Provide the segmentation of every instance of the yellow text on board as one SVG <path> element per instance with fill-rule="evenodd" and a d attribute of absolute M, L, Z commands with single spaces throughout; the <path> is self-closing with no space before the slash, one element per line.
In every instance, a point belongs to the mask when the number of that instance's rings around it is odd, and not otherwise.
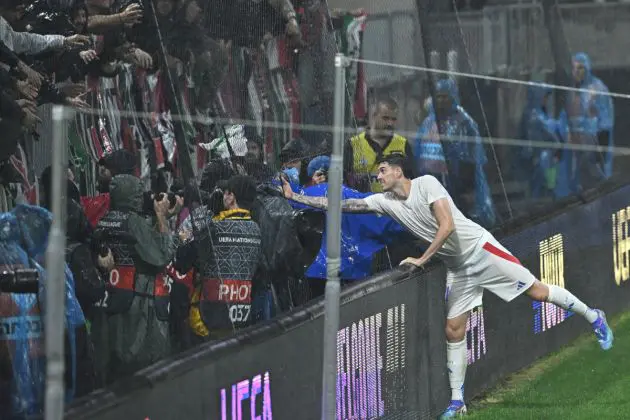
<path fill-rule="evenodd" d="M 613 258 L 615 282 L 618 286 L 623 282 L 627 281 L 630 277 L 630 271 L 629 267 L 630 259 L 630 238 L 628 226 L 628 216 L 630 213 L 630 207 L 620 210 L 612 215 Z"/>

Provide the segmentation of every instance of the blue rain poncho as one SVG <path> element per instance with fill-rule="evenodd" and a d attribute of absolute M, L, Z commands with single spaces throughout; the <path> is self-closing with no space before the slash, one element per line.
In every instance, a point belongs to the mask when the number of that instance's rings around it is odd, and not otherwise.
<path fill-rule="evenodd" d="M 38 207 L 19 205 L 10 213 L 0 213 L 0 265 L 12 270 L 18 268 L 29 268 L 37 270 L 39 274 L 39 294 L 0 293 L 0 325 L 11 327 L 2 329 L 5 363 L 10 366 L 11 376 L 2 378 L 4 399 L 8 404 L 0 409 L 0 418 L 21 418 L 41 413 L 43 409 L 45 385 L 45 364 L 44 329 L 46 272 L 40 263 L 46 250 L 52 217 L 48 211 Z M 74 293 L 74 282 L 70 271 L 66 268 L 65 321 L 71 345 L 72 366 L 68 367 L 75 378 L 76 358 L 74 329 L 85 322 L 83 314 Z M 74 390 L 70 389 L 67 394 L 68 400 L 72 397 Z"/>
<path fill-rule="evenodd" d="M 525 146 L 517 148 L 517 153 L 515 157 L 514 167 L 520 179 L 529 181 L 532 197 L 540 197 L 546 191 L 553 191 L 556 184 L 556 166 L 555 157 L 560 149 L 553 148 L 547 149 L 539 147 Z M 545 97 L 551 94 L 551 87 L 544 85 L 538 85 L 528 87 L 527 103 L 522 115 L 520 126 L 520 138 L 538 142 L 561 143 L 560 122 L 547 113 L 547 108 L 544 104 Z"/>
<path fill-rule="evenodd" d="M 367 213 L 363 214 L 343 213 L 342 218 L 341 245 L 341 262 L 340 277 L 344 280 L 359 280 L 371 275 L 372 261 L 374 254 L 403 234 L 404 229 L 390 217 Z M 326 230 L 324 229 L 321 248 L 315 260 L 306 272 L 306 277 L 326 279 Z M 306 188 L 301 191 L 303 195 L 316 197 L 327 196 L 328 184 L 324 183 Z M 361 199 L 373 194 L 370 193 L 362 193 L 342 185 L 342 199 Z M 310 207 L 291 201 L 291 205 L 297 209 L 308 208 Z"/>
<path fill-rule="evenodd" d="M 419 128 L 416 137 L 413 154 L 416 159 L 416 167 L 419 174 L 431 174 L 444 181 L 449 192 L 457 201 L 459 185 L 464 185 L 468 180 L 460 179 L 460 167 L 463 162 L 474 164 L 474 206 L 467 212 L 467 216 L 488 228 L 493 226 L 496 220 L 491 193 L 484 170 L 487 160 L 477 124 L 460 105 L 458 90 L 455 82 L 451 79 L 444 79 L 437 82 L 436 93 L 446 93 L 450 96 L 452 103 L 452 108 L 441 125 L 446 139 L 441 139 L 437 125 L 437 121 L 434 106 L 430 107 L 428 115 Z M 444 175 L 447 167 L 448 176 Z"/>
<path fill-rule="evenodd" d="M 600 145 L 599 137 L 603 134 L 607 137 L 606 144 L 601 144 L 608 147 L 608 151 L 603 154 L 603 165 L 599 165 L 597 153 L 592 152 L 573 151 L 567 150 L 562 154 L 561 168 L 566 182 L 558 183 L 555 194 L 563 196 L 579 192 L 583 187 L 585 171 L 580 165 L 587 165 L 589 176 L 604 179 L 612 176 L 612 151 L 614 144 L 613 136 L 614 122 L 614 106 L 607 87 L 601 80 L 593 75 L 590 59 L 586 53 L 578 53 L 573 57 L 573 61 L 582 64 L 585 70 L 584 80 L 576 86 L 584 91 L 571 91 L 567 96 L 566 107 L 561 116 L 561 121 L 566 120 L 568 127 L 568 135 L 564 140 L 571 144 L 577 144 Z"/>

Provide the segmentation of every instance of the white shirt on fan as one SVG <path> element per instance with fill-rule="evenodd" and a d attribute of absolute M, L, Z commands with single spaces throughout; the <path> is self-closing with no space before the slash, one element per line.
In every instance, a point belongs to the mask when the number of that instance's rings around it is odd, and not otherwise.
<path fill-rule="evenodd" d="M 411 181 L 411 188 L 408 198 L 404 200 L 398 198 L 391 192 L 375 194 L 364 198 L 370 210 L 378 213 L 385 214 L 391 217 L 417 237 L 430 244 L 435 237 L 438 229 L 438 223 L 431 210 L 431 204 L 440 199 L 444 198 L 448 200 L 455 226 L 455 230 L 449 237 L 437 254 L 444 262 L 448 268 L 455 268 L 461 265 L 476 248 L 481 239 L 490 234 L 482 227 L 464 216 L 456 206 L 446 190 L 434 176 L 428 175 L 416 178 Z"/>

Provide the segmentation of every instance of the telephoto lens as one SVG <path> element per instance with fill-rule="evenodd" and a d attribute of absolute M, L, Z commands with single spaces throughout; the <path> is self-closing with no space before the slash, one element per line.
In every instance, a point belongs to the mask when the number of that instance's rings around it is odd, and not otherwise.
<path fill-rule="evenodd" d="M 33 269 L 24 269 L 21 268 L 13 270 L 4 269 L 0 270 L 0 291 L 8 293 L 17 293 L 21 294 L 38 293 L 39 287 L 39 274 L 37 270 Z"/>

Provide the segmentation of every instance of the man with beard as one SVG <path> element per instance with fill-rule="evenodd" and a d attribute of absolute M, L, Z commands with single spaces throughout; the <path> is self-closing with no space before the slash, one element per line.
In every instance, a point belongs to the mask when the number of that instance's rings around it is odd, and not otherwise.
<path fill-rule="evenodd" d="M 163 273 L 174 254 L 177 243 L 176 237 L 171 234 L 167 220 L 170 205 L 167 195 L 154 202 L 156 226 L 141 215 L 144 199 L 141 179 L 130 175 L 117 175 L 112 178 L 109 189 L 111 198 L 110 209 L 97 226 L 95 237 L 101 245 L 107 246 L 112 250 L 115 268 L 110 272 L 104 299 L 96 305 L 101 308 L 101 316 L 94 319 L 93 330 L 99 373 L 103 382 L 108 383 L 158 361 L 171 353 L 171 344 L 169 325 L 169 304 L 170 282 Z"/>
<path fill-rule="evenodd" d="M 372 110 L 370 125 L 364 132 L 351 138 L 347 144 L 344 153 L 344 160 L 345 184 L 362 192 L 382 192 L 381 185 L 377 182 L 378 168 L 377 161 L 380 157 L 393 153 L 401 153 L 411 162 L 413 162 L 412 149 L 408 140 L 404 137 L 394 133 L 398 115 L 398 104 L 392 98 L 379 99 Z"/>
<path fill-rule="evenodd" d="M 257 133 L 248 131 L 246 127 L 245 132 L 247 140 L 247 152 L 245 156 L 245 168 L 248 174 L 255 178 L 258 183 L 269 182 L 273 177 L 275 173 L 268 165 L 264 163 L 264 157 L 263 140 Z"/>

